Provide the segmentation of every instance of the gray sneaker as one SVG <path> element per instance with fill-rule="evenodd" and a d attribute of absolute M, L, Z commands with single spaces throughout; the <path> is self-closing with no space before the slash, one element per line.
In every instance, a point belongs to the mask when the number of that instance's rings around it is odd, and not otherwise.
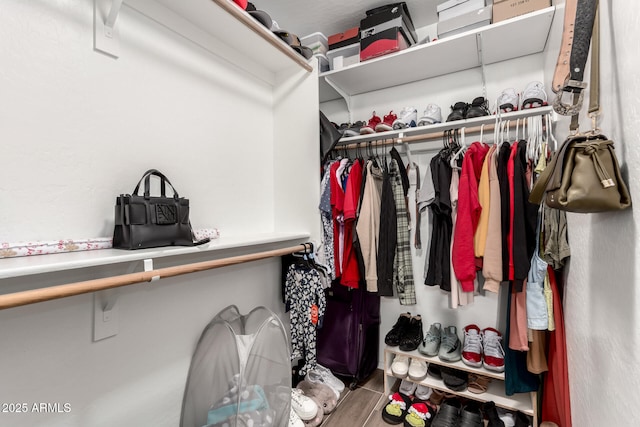
<path fill-rule="evenodd" d="M 438 356 L 440 360 L 448 362 L 455 362 L 461 360 L 461 356 L 462 348 L 461 343 L 457 335 L 457 328 L 454 326 L 449 326 L 442 331 L 441 342 Z"/>
<path fill-rule="evenodd" d="M 441 323 L 434 323 L 430 326 L 429 330 L 420 344 L 418 348 L 419 352 L 423 354 L 428 356 L 433 357 L 437 355 L 439 351 L 441 340 Z"/>

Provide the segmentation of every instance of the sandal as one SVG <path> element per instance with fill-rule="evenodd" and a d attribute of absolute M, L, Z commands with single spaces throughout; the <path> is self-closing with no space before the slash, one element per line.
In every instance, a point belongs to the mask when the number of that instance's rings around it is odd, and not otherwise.
<path fill-rule="evenodd" d="M 482 375 L 474 374 L 470 374 L 468 378 L 468 385 L 467 387 L 469 392 L 476 394 L 480 394 L 486 392 L 488 388 L 488 384 L 491 382 L 491 378 Z"/>

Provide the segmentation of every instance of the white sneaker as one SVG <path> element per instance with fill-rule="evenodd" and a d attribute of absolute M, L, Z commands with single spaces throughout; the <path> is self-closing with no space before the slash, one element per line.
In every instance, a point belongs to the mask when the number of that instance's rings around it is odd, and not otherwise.
<path fill-rule="evenodd" d="M 397 377 L 402 378 L 406 378 L 408 374 L 409 366 L 409 356 L 397 354 L 395 357 L 391 366 L 392 373 Z"/>
<path fill-rule="evenodd" d="M 393 124 L 393 129 L 396 130 L 402 129 L 410 127 L 415 127 L 417 122 L 417 109 L 414 107 L 404 107 L 399 114 Z"/>
<path fill-rule="evenodd" d="M 291 407 L 301 420 L 306 421 L 313 419 L 317 415 L 318 407 L 314 400 L 304 394 L 302 390 L 293 387 L 291 394 Z"/>
<path fill-rule="evenodd" d="M 408 370 L 408 375 L 411 380 L 416 381 L 421 381 L 425 379 L 427 375 L 427 363 L 423 361 L 415 358 L 411 360 Z"/>
<path fill-rule="evenodd" d="M 401 382 L 399 389 L 399 392 L 407 396 L 411 396 L 417 389 L 417 384 L 409 380 L 403 379 Z"/>
<path fill-rule="evenodd" d="M 305 424 L 295 412 L 291 407 L 289 421 L 288 423 L 288 427 L 305 427 Z"/>
<path fill-rule="evenodd" d="M 429 387 L 424 385 L 418 385 L 418 386 L 415 392 L 415 397 L 416 397 L 421 400 L 425 400 L 423 401 L 429 400 L 433 390 Z"/>
<path fill-rule="evenodd" d="M 522 94 L 522 109 L 536 108 L 541 107 L 547 104 L 547 95 L 544 89 L 544 85 L 538 81 L 531 81 L 526 87 Z"/>
<path fill-rule="evenodd" d="M 428 104 L 426 108 L 422 117 L 418 121 L 417 126 L 423 126 L 442 122 L 441 110 L 439 106 L 435 104 Z"/>
<path fill-rule="evenodd" d="M 517 94 L 514 88 L 507 88 L 501 92 L 497 100 L 497 105 L 500 112 L 505 113 L 513 112 L 518 110 L 519 104 L 519 99 Z"/>
<path fill-rule="evenodd" d="M 323 366 L 316 364 L 315 370 L 318 371 L 325 380 L 325 381 L 330 387 L 338 392 L 338 394 L 341 394 L 345 387 L 345 384 L 338 378 L 334 375 L 331 370 Z"/>
<path fill-rule="evenodd" d="M 337 398 L 341 397 L 340 396 L 340 392 L 338 390 L 331 386 L 331 384 L 327 382 L 327 377 L 318 370 L 309 370 L 304 378 L 311 383 L 320 383 L 325 385 L 329 387 L 333 391 Z"/>

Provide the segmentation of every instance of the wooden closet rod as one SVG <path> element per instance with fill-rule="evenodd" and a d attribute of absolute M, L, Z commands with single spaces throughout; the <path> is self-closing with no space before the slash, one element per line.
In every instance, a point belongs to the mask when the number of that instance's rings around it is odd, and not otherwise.
<path fill-rule="evenodd" d="M 282 256 L 297 252 L 310 250 L 310 244 L 300 245 L 279 249 L 201 262 L 121 275 L 104 278 L 72 283 L 8 294 L 0 295 L 0 310 L 88 293 L 151 281 L 156 278 L 165 278 L 202 271 L 223 267 L 269 258 Z"/>

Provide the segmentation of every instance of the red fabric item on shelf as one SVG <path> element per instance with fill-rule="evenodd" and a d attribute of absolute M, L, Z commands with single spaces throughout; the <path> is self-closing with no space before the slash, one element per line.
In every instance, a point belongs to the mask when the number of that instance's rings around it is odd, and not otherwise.
<path fill-rule="evenodd" d="M 544 390 L 542 400 L 542 421 L 549 421 L 554 422 L 560 427 L 572 427 L 571 415 L 570 394 L 565 336 L 562 303 L 559 296 L 554 270 L 549 265 L 548 270 L 549 280 L 553 296 L 553 302 L 554 316 L 556 329 L 550 333 L 548 362 L 548 371 L 544 381 Z"/>
<path fill-rule="evenodd" d="M 352 165 L 347 181 L 343 207 L 344 217 L 344 251 L 342 269 L 341 284 L 351 288 L 359 288 L 360 275 L 357 255 L 353 244 L 357 213 L 357 209 L 361 190 L 363 168 L 360 160 L 355 160 Z"/>

